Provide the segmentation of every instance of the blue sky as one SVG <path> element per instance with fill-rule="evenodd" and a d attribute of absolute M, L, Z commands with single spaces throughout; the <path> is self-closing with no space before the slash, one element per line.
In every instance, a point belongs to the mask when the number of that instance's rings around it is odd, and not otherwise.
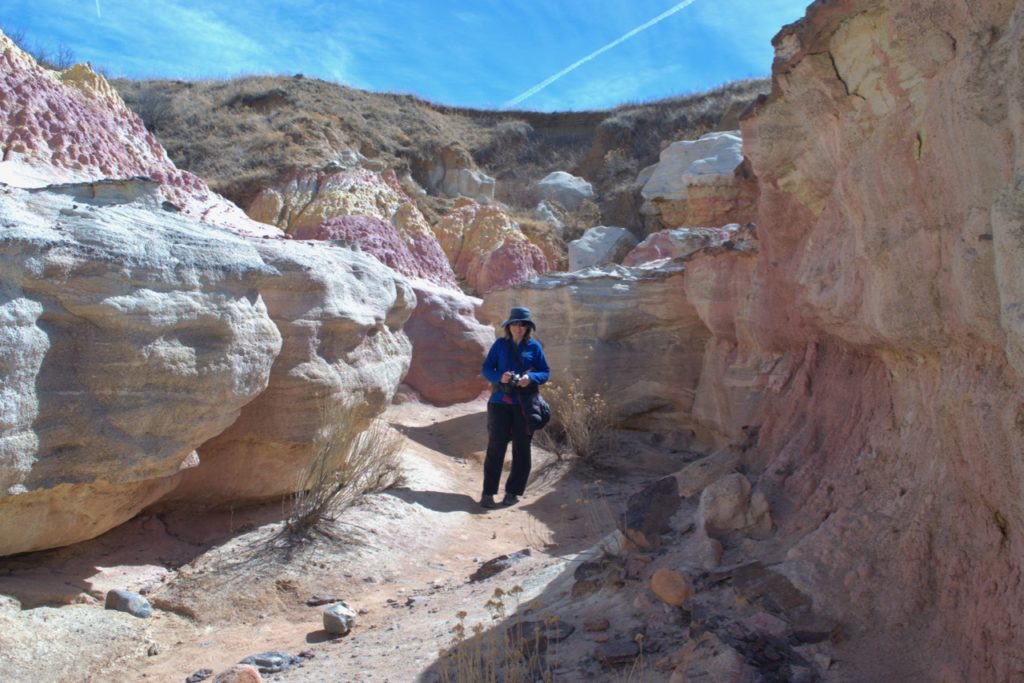
<path fill-rule="evenodd" d="M 593 109 L 702 91 L 736 79 L 769 75 L 772 56 L 771 37 L 784 25 L 802 17 L 809 0 L 346 0 L 335 2 L 315 0 L 4 0 L 0 20 L 8 28 L 25 31 L 29 42 L 54 51 L 60 44 L 69 47 L 79 61 L 89 61 L 113 76 L 195 79 L 229 77 L 244 74 L 306 74 L 369 90 L 407 93 L 449 105 L 496 108 L 514 103 L 516 108 L 546 111 Z M 616 40 L 674 9 L 678 10 L 612 47 Z M 580 61 L 584 62 L 539 90 L 535 87 Z"/>

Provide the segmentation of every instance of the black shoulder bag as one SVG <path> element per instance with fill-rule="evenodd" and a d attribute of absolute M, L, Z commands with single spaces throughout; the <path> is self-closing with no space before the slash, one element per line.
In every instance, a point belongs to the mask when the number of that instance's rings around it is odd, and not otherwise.
<path fill-rule="evenodd" d="M 524 413 L 531 432 L 543 429 L 550 420 L 551 416 L 551 409 L 549 404 L 540 394 L 539 385 L 536 390 L 529 394 L 520 393 L 520 406 Z M 509 343 L 521 375 L 526 373 L 516 345 L 511 339 Z M 530 401 L 528 407 L 523 404 L 526 400 Z"/>

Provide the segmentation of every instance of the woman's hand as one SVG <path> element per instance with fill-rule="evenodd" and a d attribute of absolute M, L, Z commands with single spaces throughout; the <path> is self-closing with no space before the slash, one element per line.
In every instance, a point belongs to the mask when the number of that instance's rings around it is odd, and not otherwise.
<path fill-rule="evenodd" d="M 531 383 L 531 379 L 528 374 L 523 374 L 517 383 L 517 386 L 522 387 L 527 387 Z"/>
<path fill-rule="evenodd" d="M 500 383 L 505 384 L 511 381 L 512 373 L 509 371 L 507 371 L 502 374 Z"/>

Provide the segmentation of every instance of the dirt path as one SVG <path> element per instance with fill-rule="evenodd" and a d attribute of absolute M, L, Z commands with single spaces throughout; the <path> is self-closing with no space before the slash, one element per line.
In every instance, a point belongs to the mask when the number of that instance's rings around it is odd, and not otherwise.
<path fill-rule="evenodd" d="M 442 409 L 413 403 L 391 407 L 386 419 L 409 438 L 402 462 L 407 477 L 404 487 L 367 498 L 347 514 L 337 528 L 338 540 L 323 539 L 288 552 L 268 545 L 281 516 L 280 505 L 199 517 L 180 511 L 142 516 L 96 540 L 67 549 L 0 561 L 0 593 L 14 594 L 25 608 L 41 604 L 67 604 L 63 608 L 0 613 L 18 636 L 0 636 L 0 652 L 16 675 L 5 680 L 182 681 L 198 669 L 224 670 L 248 655 L 274 650 L 293 655 L 304 654 L 303 665 L 264 678 L 283 681 L 409 681 L 438 677 L 438 652 L 452 641 L 452 628 L 461 623 L 488 632 L 514 610 L 546 619 L 571 605 L 573 573 L 588 550 L 612 527 L 616 503 L 640 478 L 623 476 L 612 486 L 574 475 L 550 455 L 535 449 L 535 477 L 520 505 L 488 512 L 477 506 L 485 441 L 483 402 L 475 402 Z M 306 604 L 315 595 L 336 595 L 361 612 L 353 633 L 335 640 L 322 631 L 321 607 Z M 146 591 L 155 607 L 153 618 L 142 620 L 102 609 L 102 597 L 110 587 Z M 525 555 L 495 577 L 473 582 L 469 578 L 486 560 L 520 551 Z M 600 633 L 581 633 L 571 638 L 581 653 L 593 647 Z M 572 681 L 569 667 L 587 658 L 565 646 L 563 672 Z M 498 588 L 507 593 L 501 606 L 487 606 Z M 24 616 L 31 613 L 47 617 L 37 624 Z"/>

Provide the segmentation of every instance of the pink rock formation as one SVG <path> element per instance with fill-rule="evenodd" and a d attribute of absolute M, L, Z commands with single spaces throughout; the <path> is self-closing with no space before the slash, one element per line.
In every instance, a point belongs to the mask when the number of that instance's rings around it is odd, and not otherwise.
<path fill-rule="evenodd" d="M 403 274 L 453 288 L 457 287 L 455 275 L 433 232 L 414 202 L 405 194 L 393 172 L 379 173 L 361 168 L 347 168 L 334 164 L 323 169 L 294 172 L 277 184 L 260 192 L 247 209 L 253 219 L 277 225 L 298 239 L 342 239 L 354 242 Z"/>
<path fill-rule="evenodd" d="M 130 110 L 107 82 L 83 64 L 59 73 L 44 69 L 0 32 L 0 138 L 3 142 L 0 164 L 0 182 L 21 187 L 40 187 L 48 184 L 146 176 L 160 183 L 165 199 L 186 214 L 207 222 L 224 226 L 246 236 L 281 236 L 279 231 L 248 219 L 237 207 L 210 190 L 200 178 L 176 168 L 154 136 L 146 131 L 141 119 Z"/>
<path fill-rule="evenodd" d="M 662 230 L 647 236 L 644 240 L 625 256 L 622 262 L 623 266 L 634 266 L 662 259 L 682 258 L 707 247 L 720 245 L 733 238 L 739 226 L 734 223 L 718 228 L 682 228 Z"/>
<path fill-rule="evenodd" d="M 1011 680 L 1021 672 L 1018 656 L 1024 637 L 1024 599 L 1019 570 L 1024 527 L 1020 490 L 1024 444 L 1024 345 L 1021 224 L 1024 213 L 1024 112 L 1024 4 L 991 0 L 921 3 L 843 0 L 813 3 L 806 18 L 777 35 L 772 94 L 742 125 L 746 154 L 759 180 L 759 256 L 719 274 L 720 254 L 697 274 L 698 258 L 688 263 L 688 279 L 707 299 L 726 298 L 734 320 L 728 325 L 711 306 L 697 305 L 714 331 L 696 404 L 702 404 L 724 440 L 745 441 L 752 468 L 765 468 L 757 486 L 773 501 L 784 501 L 786 513 L 776 516 L 779 536 L 792 545 L 780 569 L 814 597 L 815 609 L 864 633 L 871 656 L 846 675 L 855 680 Z"/>
<path fill-rule="evenodd" d="M 483 206 L 470 200 L 462 200 L 434 226 L 435 234 L 456 273 L 479 294 L 521 283 L 537 275 L 548 271 L 548 263 L 542 251 L 527 238 L 500 208 L 493 206 Z"/>
<path fill-rule="evenodd" d="M 404 382 L 415 389 L 426 400 L 434 404 L 443 405 L 474 399 L 487 388 L 487 384 L 480 374 L 480 366 L 495 336 L 493 327 L 483 325 L 476 320 L 476 310 L 482 301 L 450 289 L 432 286 L 421 281 L 412 283 L 418 303 L 404 329 L 413 342 L 412 362 Z"/>

